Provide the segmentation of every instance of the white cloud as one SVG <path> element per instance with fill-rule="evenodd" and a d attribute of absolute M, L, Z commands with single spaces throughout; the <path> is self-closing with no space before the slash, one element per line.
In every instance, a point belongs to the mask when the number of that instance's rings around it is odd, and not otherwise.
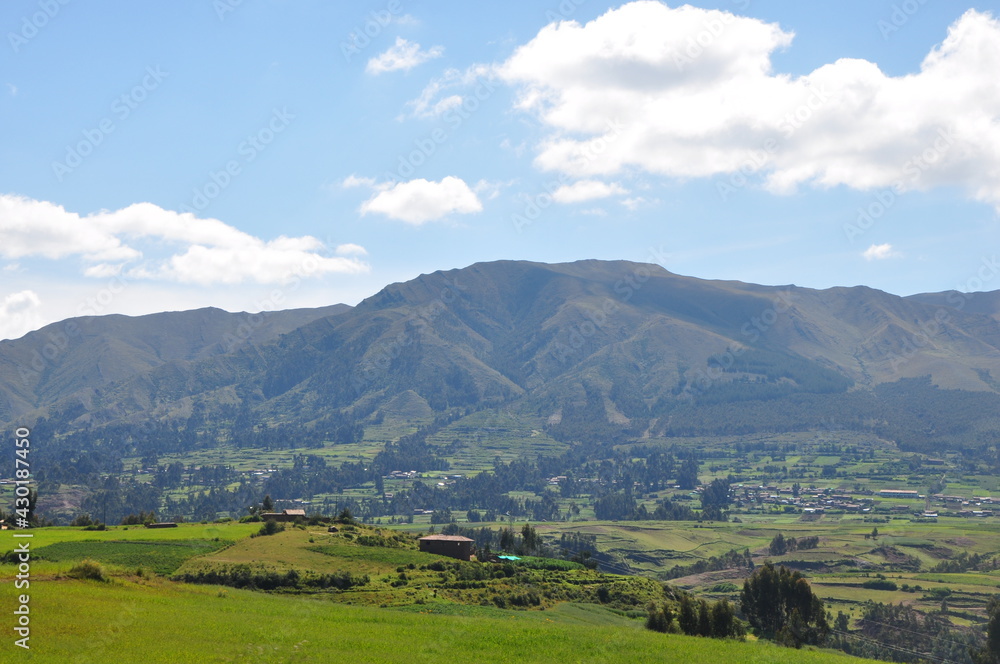
<path fill-rule="evenodd" d="M 165 210 L 151 203 L 138 203 L 116 211 L 105 210 L 85 216 L 70 212 L 55 204 L 16 196 L 0 195 L 0 256 L 5 258 L 42 257 L 53 259 L 78 257 L 88 264 L 83 270 L 85 276 L 104 277 L 123 271 L 130 277 L 202 284 L 221 283 L 283 283 L 295 278 L 332 273 L 356 273 L 368 271 L 368 266 L 355 258 L 323 256 L 324 244 L 312 236 L 276 238 L 267 242 L 218 220 Z M 146 239 L 153 252 L 162 251 L 164 246 L 179 245 L 180 251 L 164 258 L 150 258 L 134 246 Z M 144 258 L 143 264 L 125 270 L 125 265 Z"/>
<path fill-rule="evenodd" d="M 367 255 L 367 250 L 363 247 L 359 245 L 351 243 L 347 243 L 336 246 L 335 253 L 340 256 Z"/>
<path fill-rule="evenodd" d="M 366 67 L 366 72 L 375 75 L 383 73 L 402 70 L 407 71 L 431 59 L 440 57 L 444 51 L 443 46 L 436 46 L 424 51 L 420 50 L 420 45 L 409 41 L 401 37 L 397 37 L 395 44 L 384 52 L 369 60 Z"/>
<path fill-rule="evenodd" d="M 18 92 L 18 88 L 14 84 L 8 83 L 7 84 L 7 85 L 9 92 L 11 96 L 17 96 Z"/>
<path fill-rule="evenodd" d="M 371 178 L 361 177 L 352 174 L 343 180 L 341 186 L 344 188 L 371 187 L 375 185 L 375 180 Z"/>
<path fill-rule="evenodd" d="M 568 185 L 563 185 L 553 192 L 552 197 L 556 202 L 567 204 L 580 202 L 609 197 L 615 195 L 621 195 L 629 193 L 622 186 L 616 183 L 610 184 L 595 180 L 581 180 Z"/>
<path fill-rule="evenodd" d="M 494 80 L 495 76 L 494 66 L 475 64 L 462 71 L 454 68 L 447 69 L 442 75 L 434 79 L 421 90 L 421 95 L 405 104 L 412 109 L 413 116 L 426 118 L 441 115 L 465 102 L 466 98 L 459 94 L 451 94 L 439 99 L 444 94 L 457 88 L 467 89 L 469 94 L 468 98 L 471 112 L 490 97 L 495 90 Z"/>
<path fill-rule="evenodd" d="M 862 255 L 867 261 L 878 260 L 882 260 L 900 255 L 893 248 L 891 244 L 886 243 L 884 244 L 872 244 L 868 249 L 864 251 Z"/>
<path fill-rule="evenodd" d="M 636 197 L 630 197 L 625 199 L 621 201 L 621 204 L 629 210 L 633 212 L 648 202 L 647 199 L 641 196 Z"/>
<path fill-rule="evenodd" d="M 41 325 L 41 317 L 39 312 L 41 305 L 40 298 L 33 290 L 25 290 L 6 296 L 0 306 L 0 339 L 11 339 L 18 338 Z"/>
<path fill-rule="evenodd" d="M 673 177 L 707 177 L 756 172 L 770 190 L 784 193 L 804 184 L 865 189 L 895 186 L 899 192 L 938 186 L 963 186 L 974 198 L 1000 206 L 1000 89 L 994 77 L 1000 62 L 1000 23 L 989 14 L 969 10 L 950 27 L 947 38 L 927 55 L 917 73 L 895 77 L 885 75 L 874 62 L 843 58 L 797 78 L 772 71 L 771 54 L 790 46 L 794 35 L 773 23 L 685 5 L 674 9 L 656 1 L 639 1 L 609 11 L 585 25 L 570 20 L 549 24 L 496 69 L 498 76 L 518 89 L 518 108 L 536 115 L 552 132 L 538 147 L 536 166 L 580 177 L 607 176 L 635 168 Z"/>
<path fill-rule="evenodd" d="M 362 214 L 377 213 L 418 226 L 430 221 L 438 220 L 454 213 L 461 214 L 476 213 L 482 211 L 482 204 L 477 196 L 462 179 L 448 175 L 439 182 L 417 179 L 395 184 L 373 196 L 362 204 L 360 210 Z"/>

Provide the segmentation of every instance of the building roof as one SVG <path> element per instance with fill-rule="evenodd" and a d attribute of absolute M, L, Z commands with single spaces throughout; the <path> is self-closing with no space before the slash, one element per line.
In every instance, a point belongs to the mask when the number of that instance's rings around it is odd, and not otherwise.
<path fill-rule="evenodd" d="M 305 510 L 301 509 L 287 509 L 283 510 L 283 514 L 294 516 L 305 516 Z"/>
<path fill-rule="evenodd" d="M 442 535 L 431 535 L 420 538 L 420 541 L 441 541 L 464 542 L 473 542 L 474 540 L 462 536 Z"/>

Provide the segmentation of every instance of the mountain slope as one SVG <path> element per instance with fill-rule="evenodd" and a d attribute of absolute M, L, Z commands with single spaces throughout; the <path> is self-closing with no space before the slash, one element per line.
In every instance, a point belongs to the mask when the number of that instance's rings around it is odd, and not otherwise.
<path fill-rule="evenodd" d="M 162 315 L 152 320 L 80 319 L 81 329 L 100 329 L 48 363 L 36 378 L 19 384 L 19 371 L 52 333 L 49 329 L 0 346 L 1 420 L 34 409 L 66 430 L 150 419 L 179 426 L 196 412 L 207 434 L 244 438 L 281 425 L 305 427 L 324 441 L 332 431 L 406 403 L 406 408 L 441 413 L 504 406 L 543 416 L 569 436 L 604 426 L 633 427 L 633 433 L 693 417 L 693 409 L 738 403 L 758 423 L 772 417 L 773 402 L 804 394 L 811 410 L 819 412 L 836 397 L 929 375 L 929 381 L 901 383 L 922 400 L 935 388 L 971 390 L 996 396 L 1000 371 L 1000 322 L 988 310 L 947 308 L 947 295 L 903 298 L 865 287 L 819 290 L 703 280 L 675 275 L 658 266 L 620 261 L 584 261 L 554 265 L 516 261 L 500 261 L 429 274 L 387 287 L 350 310 L 270 313 L 248 338 L 227 348 L 223 339 L 239 322 L 239 315 L 209 310 Z M 840 398 L 838 412 L 856 408 Z M 886 416 L 872 413 L 864 421 L 879 422 Z"/>
<path fill-rule="evenodd" d="M 37 408 L 43 408 L 72 396 L 85 399 L 103 387 L 150 371 L 167 363 L 195 361 L 225 354 L 248 345 L 264 344 L 319 317 L 336 315 L 349 310 L 349 306 L 340 304 L 316 309 L 300 309 L 257 314 L 233 313 L 214 308 L 131 317 L 119 315 L 79 317 L 49 325 L 15 340 L 0 340 L 0 420 L 6 421 Z"/>

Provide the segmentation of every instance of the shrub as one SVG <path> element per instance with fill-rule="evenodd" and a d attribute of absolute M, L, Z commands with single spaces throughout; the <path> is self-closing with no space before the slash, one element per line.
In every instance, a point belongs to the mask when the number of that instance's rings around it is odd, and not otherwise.
<path fill-rule="evenodd" d="M 72 567 L 67 574 L 73 578 L 94 580 L 103 582 L 108 580 L 103 566 L 99 563 L 90 559 L 85 559 Z"/>

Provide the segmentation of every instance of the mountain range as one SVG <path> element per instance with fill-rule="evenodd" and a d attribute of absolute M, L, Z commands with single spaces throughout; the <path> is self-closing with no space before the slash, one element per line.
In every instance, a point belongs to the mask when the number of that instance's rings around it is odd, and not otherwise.
<path fill-rule="evenodd" d="M 0 344 L 0 421 L 9 427 L 43 421 L 61 435 L 147 421 L 182 428 L 196 413 L 199 429 L 210 434 L 286 426 L 307 430 L 390 415 L 464 413 L 495 407 L 537 418 L 566 437 L 579 430 L 636 437 L 704 432 L 711 417 L 729 424 L 715 433 L 817 426 L 820 421 L 887 432 L 913 431 L 927 443 L 939 434 L 955 441 L 984 441 L 996 430 L 1000 406 L 1000 291 L 977 293 L 944 292 L 901 297 L 862 286 L 815 289 L 699 279 L 676 275 L 654 264 L 587 260 L 564 264 L 500 261 L 432 273 L 389 286 L 358 304 L 251 314 L 205 309 L 130 317 L 117 315 L 68 319 Z"/>

